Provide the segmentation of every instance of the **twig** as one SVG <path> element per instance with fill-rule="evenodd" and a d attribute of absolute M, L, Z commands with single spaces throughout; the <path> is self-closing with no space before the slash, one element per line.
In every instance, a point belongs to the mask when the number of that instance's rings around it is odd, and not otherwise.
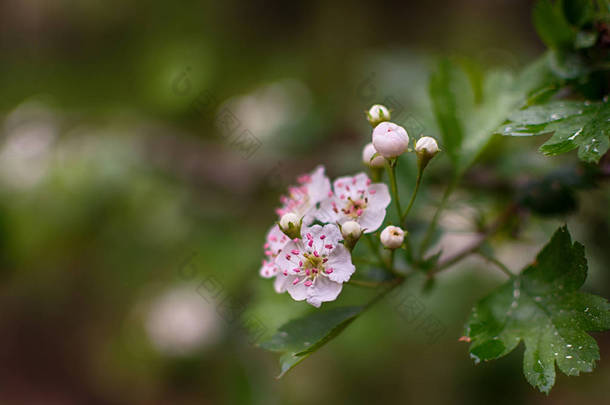
<path fill-rule="evenodd" d="M 486 240 L 497 232 L 506 222 L 518 207 L 514 204 L 511 204 L 493 224 L 484 232 L 480 234 L 476 241 L 475 241 L 465 248 L 439 263 L 436 268 L 430 271 L 429 275 L 435 274 L 449 267 L 475 252 L 479 250 Z"/>
<path fill-rule="evenodd" d="M 496 265 L 499 269 L 511 279 L 515 277 L 515 275 L 509 268 L 496 258 L 480 251 L 478 252 L 477 252 L 481 257 L 485 259 L 491 263 Z"/>
<path fill-rule="evenodd" d="M 419 257 L 423 256 L 430 242 L 440 216 L 446 205 L 450 196 L 459 182 L 459 177 L 456 176 L 447 187 L 445 191 L 441 201 L 427 230 L 419 250 Z"/>

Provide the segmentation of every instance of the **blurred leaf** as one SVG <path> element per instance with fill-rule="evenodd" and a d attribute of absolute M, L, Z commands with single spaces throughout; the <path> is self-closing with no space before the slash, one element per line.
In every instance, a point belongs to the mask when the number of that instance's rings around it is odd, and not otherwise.
<path fill-rule="evenodd" d="M 434 113 L 441 132 L 444 149 L 456 166 L 458 159 L 463 136 L 463 131 L 462 124 L 458 117 L 458 113 L 457 108 L 458 102 L 456 94 L 464 95 L 464 92 L 455 92 L 455 88 L 459 86 L 466 90 L 470 87 L 466 75 L 448 60 L 446 59 L 441 61 L 437 70 L 430 78 L 429 90 L 433 105 Z"/>
<path fill-rule="evenodd" d="M 553 50 L 549 52 L 549 66 L 551 70 L 558 78 L 566 80 L 575 79 L 585 75 L 591 71 L 586 59 L 581 54 L 573 51 Z"/>
<path fill-rule="evenodd" d="M 471 340 L 470 352 L 475 361 L 496 359 L 509 353 L 523 340 L 526 347 L 524 357 L 524 373 L 528 382 L 547 394 L 555 383 L 555 363 L 564 374 L 577 376 L 581 372 L 590 372 L 599 358 L 598 344 L 586 331 L 602 331 L 610 328 L 610 305 L 604 298 L 578 291 L 587 277 L 587 265 L 583 246 L 577 242 L 573 243 L 566 226 L 556 231 L 551 240 L 538 255 L 535 261 L 518 276 L 502 285 L 488 296 L 477 303 L 467 324 L 466 334 Z"/>
<path fill-rule="evenodd" d="M 594 6 L 592 1 L 574 0 L 562 0 L 561 3 L 563 11 L 563 14 L 568 22 L 572 25 L 577 27 L 581 27 L 591 22 L 594 16 Z"/>
<path fill-rule="evenodd" d="M 557 101 L 530 107 L 512 114 L 509 118 L 509 123 L 499 129 L 502 134 L 512 136 L 528 136 L 554 133 L 554 135 L 541 146 L 540 150 L 543 154 L 552 156 L 565 153 L 579 147 L 578 155 L 581 160 L 588 162 L 597 163 L 610 147 L 610 106 L 604 102 Z"/>
<path fill-rule="evenodd" d="M 575 37 L 575 31 L 570 25 L 564 14 L 561 2 L 553 2 L 550 0 L 540 0 L 534 5 L 533 12 L 533 22 L 536 30 L 541 39 L 549 48 L 556 49 L 570 49 L 573 45 Z"/>
<path fill-rule="evenodd" d="M 288 371 L 342 332 L 363 310 L 363 306 L 352 306 L 335 308 L 328 310 L 317 311 L 301 318 L 290 321 L 281 327 L 271 339 L 260 344 L 261 347 L 268 350 L 282 353 L 280 360 L 281 371 L 278 377 L 279 379 Z"/>
<path fill-rule="evenodd" d="M 495 129 L 503 122 L 510 113 L 538 98 L 555 91 L 557 87 L 549 69 L 548 60 L 546 56 L 535 62 L 515 76 L 506 71 L 491 71 L 482 78 L 480 102 L 475 102 L 475 98 L 477 84 L 473 87 L 476 76 L 468 75 L 458 66 L 446 60 L 442 61 L 437 71 L 431 76 L 429 88 L 436 120 L 442 136 L 443 148 L 449 155 L 458 171 L 465 171 L 487 145 Z"/>

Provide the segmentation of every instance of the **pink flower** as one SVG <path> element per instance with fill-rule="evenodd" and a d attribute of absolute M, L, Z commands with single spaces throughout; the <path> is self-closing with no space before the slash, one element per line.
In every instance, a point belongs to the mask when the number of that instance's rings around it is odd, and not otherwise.
<path fill-rule="evenodd" d="M 282 196 L 280 200 L 283 206 L 275 210 L 280 218 L 287 213 L 295 213 L 299 218 L 303 218 L 303 225 L 309 225 L 314 219 L 312 214 L 319 202 L 328 197 L 331 189 L 329 180 L 325 175 L 323 166 L 318 166 L 312 173 L 303 175 L 298 177 L 298 186 L 289 187 L 289 191 L 288 196 Z"/>
<path fill-rule="evenodd" d="M 260 270 L 260 274 L 262 277 L 269 278 L 274 276 L 278 273 L 278 268 L 275 263 L 276 258 L 282 251 L 290 239 L 281 231 L 278 225 L 274 225 L 269 231 L 266 238 L 266 242 L 264 245 L 264 251 L 266 258 L 262 262 L 262 266 Z"/>
<path fill-rule="evenodd" d="M 376 231 L 382 224 L 386 214 L 386 208 L 390 204 L 391 198 L 387 185 L 383 183 L 372 183 L 366 174 L 360 173 L 354 176 L 341 177 L 335 180 L 333 184 L 334 194 L 320 203 L 320 207 L 315 213 L 315 217 L 322 222 L 342 224 L 348 221 L 356 221 L 366 234 Z"/>
<path fill-rule="evenodd" d="M 275 262 L 278 271 L 275 282 L 275 288 L 278 293 L 288 292 L 292 298 L 298 301 L 306 300 L 311 305 L 319 307 L 321 303 L 335 300 L 342 289 L 342 283 L 348 281 L 355 270 L 350 254 L 346 247 L 339 243 L 342 237 L 338 227 L 332 223 L 324 226 L 316 225 L 302 229 L 302 238 L 288 242 Z"/>

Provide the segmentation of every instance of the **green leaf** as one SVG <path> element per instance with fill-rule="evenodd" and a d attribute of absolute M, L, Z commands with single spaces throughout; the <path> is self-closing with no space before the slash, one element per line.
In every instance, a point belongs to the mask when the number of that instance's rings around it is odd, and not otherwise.
<path fill-rule="evenodd" d="M 281 370 L 279 378 L 310 355 L 341 333 L 363 310 L 363 306 L 351 306 L 335 308 L 328 310 L 317 311 L 299 319 L 292 320 L 285 324 L 267 341 L 260 343 L 261 347 L 268 350 L 283 353 L 280 357 L 280 364 Z"/>
<path fill-rule="evenodd" d="M 582 27 L 585 25 L 592 23 L 595 13 L 594 4 L 592 1 L 574 0 L 562 0 L 563 14 L 570 24 L 577 27 Z"/>
<path fill-rule="evenodd" d="M 569 23 L 564 14 L 561 2 L 553 2 L 550 0 L 540 0 L 534 5 L 533 14 L 533 22 L 536 30 L 541 39 L 549 48 L 556 49 L 571 49 L 573 45 L 576 33 Z"/>
<path fill-rule="evenodd" d="M 593 163 L 597 163 L 610 147 L 610 104 L 603 102 L 556 101 L 535 106 L 516 112 L 509 117 L 509 122 L 499 129 L 500 134 L 512 136 L 529 136 L 553 133 L 554 135 L 541 146 L 540 150 L 543 154 L 552 156 L 564 153 L 579 148 L 578 155 L 581 160 Z"/>
<path fill-rule="evenodd" d="M 577 375 L 581 372 L 590 372 L 599 358 L 599 351 L 596 341 L 586 332 L 610 329 L 610 305 L 604 298 L 579 291 L 587 276 L 587 265 L 583 246 L 577 242 L 573 243 L 566 226 L 556 231 L 551 240 L 538 255 L 535 261 L 518 276 L 504 284 L 476 304 L 466 327 L 466 334 L 471 340 L 470 352 L 475 361 L 496 359 L 510 353 L 522 340 L 525 344 L 524 363 L 524 375 L 533 386 L 547 394 L 555 383 L 555 363 L 565 375 Z"/>
<path fill-rule="evenodd" d="M 446 60 L 442 61 L 436 72 L 431 75 L 429 89 L 436 121 L 442 137 L 442 149 L 446 151 L 458 171 L 464 171 L 472 164 L 487 145 L 496 128 L 504 122 L 510 113 L 556 90 L 555 80 L 549 69 L 548 56 L 546 55 L 515 76 L 509 72 L 498 70 L 489 72 L 482 78 L 472 74 L 466 74 L 461 67 Z M 468 71 L 473 71 L 471 66 Z"/>
<path fill-rule="evenodd" d="M 446 152 L 455 164 L 457 164 L 463 136 L 463 132 L 462 123 L 458 117 L 458 100 L 458 94 L 463 97 L 468 94 L 470 88 L 467 76 L 447 59 L 443 59 L 439 64 L 437 71 L 430 77 L 429 90 L 435 116 L 442 135 L 443 147 Z"/>

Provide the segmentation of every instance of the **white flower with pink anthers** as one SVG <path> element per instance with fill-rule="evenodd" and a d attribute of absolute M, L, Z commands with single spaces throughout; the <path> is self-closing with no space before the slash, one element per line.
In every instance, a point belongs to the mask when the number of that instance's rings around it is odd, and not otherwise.
<path fill-rule="evenodd" d="M 335 300 L 341 291 L 343 283 L 348 281 L 355 270 L 351 260 L 351 256 L 347 248 L 339 242 L 342 238 L 339 228 L 333 224 L 328 224 L 323 226 L 317 225 L 307 228 L 303 226 L 301 239 L 295 239 L 287 243 L 275 262 L 278 271 L 275 282 L 275 288 L 277 292 L 282 293 L 288 291 L 292 298 L 298 301 L 306 300 L 311 305 L 318 307 L 324 302 Z"/>
<path fill-rule="evenodd" d="M 331 191 L 330 181 L 325 175 L 323 166 L 318 166 L 312 173 L 299 176 L 298 181 L 299 185 L 289 187 L 289 192 L 288 196 L 281 196 L 280 200 L 282 207 L 278 208 L 276 212 L 280 218 L 288 213 L 295 213 L 299 218 L 303 218 L 303 225 L 308 225 L 312 223 L 314 219 L 312 214 L 315 209 L 317 204 L 327 197 Z"/>
<path fill-rule="evenodd" d="M 360 173 L 354 176 L 341 177 L 334 181 L 333 186 L 334 191 L 328 198 L 321 202 L 320 207 L 314 215 L 322 222 L 337 223 L 342 224 L 348 221 L 355 221 L 360 225 L 364 233 L 370 233 L 376 231 L 382 224 L 386 214 L 386 209 L 392 200 L 386 183 L 372 183 L 366 174 Z"/>
<path fill-rule="evenodd" d="M 260 270 L 260 275 L 266 278 L 274 277 L 278 271 L 277 265 L 275 264 L 276 258 L 282 251 L 285 245 L 289 242 L 289 238 L 281 231 L 278 225 L 274 225 L 268 232 L 264 246 L 264 251 L 266 258 L 262 262 L 262 266 Z"/>

